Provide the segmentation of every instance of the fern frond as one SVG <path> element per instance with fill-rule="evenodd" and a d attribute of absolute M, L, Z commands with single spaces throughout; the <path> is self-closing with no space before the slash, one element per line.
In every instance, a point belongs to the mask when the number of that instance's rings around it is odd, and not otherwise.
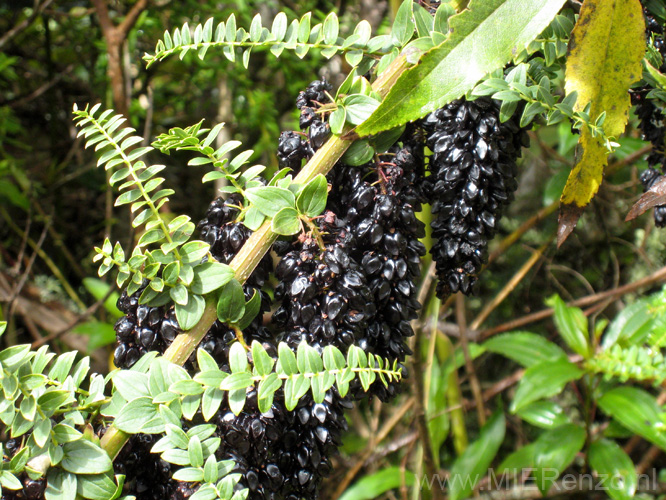
<path fill-rule="evenodd" d="M 136 227 L 146 224 L 147 230 L 139 242 L 139 247 L 161 242 L 174 243 L 173 237 L 159 210 L 168 200 L 168 196 L 175 192 L 170 189 L 156 190 L 166 179 L 155 176 L 164 169 L 165 165 L 157 165 L 146 168 L 145 163 L 139 159 L 154 149 L 150 147 L 132 148 L 144 140 L 140 137 L 132 135 L 134 129 L 127 127 L 115 132 L 126 120 L 121 114 L 113 115 L 113 110 L 106 110 L 97 116 L 95 116 L 101 105 L 97 104 L 90 109 L 74 110 L 76 127 L 82 127 L 77 136 L 84 136 L 87 140 L 86 149 L 95 144 L 95 150 L 101 154 L 96 165 L 103 166 L 107 170 L 115 168 L 109 183 L 113 186 L 123 181 L 118 188 L 121 193 L 116 200 L 115 205 L 131 204 L 131 211 L 136 214 L 131 224 Z M 181 258 L 176 247 L 173 251 L 177 259 Z"/>
<path fill-rule="evenodd" d="M 586 367 L 590 372 L 601 374 L 607 379 L 615 378 L 622 382 L 632 380 L 652 383 L 656 386 L 666 381 L 666 360 L 661 352 L 657 349 L 635 345 L 627 348 L 623 348 L 616 344 L 610 350 L 602 351 L 586 362 Z"/>
<path fill-rule="evenodd" d="M 157 42 L 154 54 L 145 54 L 144 59 L 149 67 L 154 63 L 177 53 L 182 60 L 189 51 L 195 52 L 202 61 L 210 48 L 222 49 L 223 55 L 233 63 L 239 56 L 247 69 L 252 50 L 267 49 L 278 58 L 284 50 L 294 51 L 299 58 L 303 58 L 311 50 L 318 50 L 327 58 L 332 58 L 337 52 L 343 53 L 350 66 L 358 66 L 364 58 L 377 58 L 389 54 L 400 45 L 388 35 L 371 37 L 371 28 L 369 23 L 363 19 L 355 28 L 353 34 L 346 38 L 339 37 L 339 25 L 337 16 L 333 13 L 329 14 L 324 22 L 311 27 L 311 13 L 307 13 L 300 19 L 293 19 L 290 23 L 284 13 L 279 13 L 274 19 L 270 30 L 262 25 L 261 15 L 257 14 L 254 18 L 248 32 L 241 27 L 237 28 L 234 14 L 213 28 L 214 20 L 209 18 L 204 24 L 197 25 L 192 33 L 188 23 L 170 32 L 166 31 L 163 39 Z"/>

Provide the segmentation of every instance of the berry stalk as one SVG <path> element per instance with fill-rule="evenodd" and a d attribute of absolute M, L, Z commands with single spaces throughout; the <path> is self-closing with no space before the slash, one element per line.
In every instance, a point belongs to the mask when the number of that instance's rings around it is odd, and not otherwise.
<path fill-rule="evenodd" d="M 278 235 L 271 230 L 271 221 L 267 219 L 258 230 L 253 233 L 229 265 L 235 270 L 235 278 L 242 284 L 244 283 L 273 244 Z M 326 175 L 358 136 L 332 136 L 315 154 L 294 179 L 295 183 L 305 184 L 319 174 Z M 165 359 L 177 364 L 181 365 L 189 358 L 217 318 L 216 305 L 214 301 L 208 301 L 202 318 L 194 328 L 179 335 L 164 354 Z M 406 55 L 402 53 L 377 79 L 371 86 L 383 99 L 402 73 L 411 66 Z M 131 435 L 110 426 L 99 443 L 113 461 Z"/>

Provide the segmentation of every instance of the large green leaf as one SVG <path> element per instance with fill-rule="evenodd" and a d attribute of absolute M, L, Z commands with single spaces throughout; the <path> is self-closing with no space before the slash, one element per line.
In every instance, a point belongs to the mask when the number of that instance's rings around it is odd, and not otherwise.
<path fill-rule="evenodd" d="M 529 404 L 540 399 L 550 397 L 560 392 L 569 381 L 579 378 L 584 373 L 576 365 L 570 362 L 565 358 L 561 358 L 555 361 L 547 361 L 539 363 L 527 369 L 523 377 L 520 382 L 511 406 L 511 411 L 515 413 Z"/>
<path fill-rule="evenodd" d="M 370 500 L 379 497 L 387 491 L 401 487 L 403 483 L 408 487 L 414 485 L 415 477 L 412 472 L 395 467 L 390 467 L 364 477 L 349 488 L 339 497 L 339 500 Z"/>
<path fill-rule="evenodd" d="M 473 0 L 467 10 L 456 16 L 449 18 L 451 35 L 443 43 L 424 54 L 419 64 L 403 73 L 379 107 L 356 131 L 361 136 L 374 134 L 422 117 L 459 97 L 469 90 L 488 73 L 503 66 L 547 27 L 563 5 L 565 0 Z"/>
<path fill-rule="evenodd" d="M 489 466 L 496 454 L 504 438 L 506 427 L 505 417 L 502 411 L 497 411 L 481 430 L 479 438 L 466 449 L 452 465 L 449 481 L 449 500 L 460 500 L 468 497 L 476 484 L 486 473 Z"/>
<path fill-rule="evenodd" d="M 541 435 L 535 443 L 534 452 L 535 467 L 534 476 L 538 488 L 544 497 L 557 478 L 572 461 L 584 445 L 586 435 L 585 430 L 575 424 L 567 424 L 548 431 Z"/>
<path fill-rule="evenodd" d="M 590 447 L 588 456 L 590 464 L 595 471 L 599 472 L 600 477 L 605 478 L 606 492 L 609 496 L 615 500 L 627 500 L 633 498 L 637 485 L 637 474 L 633 463 L 631 459 L 618 444 L 613 441 L 602 439 L 593 443 Z"/>
<path fill-rule="evenodd" d="M 525 367 L 529 367 L 543 361 L 554 360 L 566 356 L 566 354 L 560 347 L 541 336 L 534 333 L 526 332 L 514 332 L 496 336 L 483 343 L 483 347 L 492 352 L 500 354 L 513 360 Z"/>
<path fill-rule="evenodd" d="M 612 389 L 603 395 L 597 402 L 603 411 L 617 420 L 625 427 L 666 451 L 666 432 L 660 429 L 664 426 L 660 408 L 655 398 L 645 391 L 634 387 L 623 386 Z"/>

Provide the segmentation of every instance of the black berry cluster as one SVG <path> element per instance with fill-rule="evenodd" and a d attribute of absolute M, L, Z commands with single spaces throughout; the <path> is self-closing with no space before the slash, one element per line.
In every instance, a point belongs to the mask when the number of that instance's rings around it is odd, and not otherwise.
<path fill-rule="evenodd" d="M 643 139 L 650 142 L 654 148 L 646 157 L 648 168 L 641 175 L 640 179 L 645 192 L 651 188 L 654 183 L 663 177 L 666 160 L 665 138 L 666 132 L 665 117 L 662 108 L 656 105 L 654 99 L 649 99 L 648 94 L 651 88 L 648 84 L 632 91 L 632 103 L 636 105 L 636 114 L 640 121 L 639 126 L 641 130 Z M 646 24 L 646 38 L 652 41 L 655 48 L 660 53 L 663 62 L 659 70 L 662 72 L 666 71 L 666 43 L 664 39 L 664 27 L 648 9 L 643 8 Z M 655 206 L 654 213 L 655 226 L 666 227 L 666 205 Z"/>
<path fill-rule="evenodd" d="M 236 471 L 244 475 L 240 485 L 249 489 L 249 498 L 254 500 L 279 499 L 294 500 L 317 497 L 317 488 L 321 479 L 332 471 L 329 457 L 341 443 L 341 435 L 347 425 L 342 412 L 351 405 L 331 390 L 322 404 L 314 403 L 311 398 L 303 398 L 295 410 L 287 412 L 279 392 L 271 409 L 265 413 L 260 413 L 256 404 L 256 392 L 249 393 L 244 410 L 237 416 L 230 412 L 218 415 L 218 431 L 222 440 L 219 459 L 233 459 L 236 463 Z"/>
<path fill-rule="evenodd" d="M 477 275 L 486 259 L 487 243 L 496 233 L 503 208 L 509 203 L 517 186 L 516 178 L 516 160 L 520 155 L 521 147 L 529 145 L 527 135 L 518 125 L 520 113 L 516 113 L 506 123 L 500 123 L 498 103 L 488 98 L 473 100 L 459 99 L 430 114 L 425 118 L 423 126 L 427 132 L 427 145 L 433 153 L 429 160 L 430 176 L 426 178 L 425 186 L 435 219 L 432 224 L 434 242 L 431 252 L 436 263 L 438 279 L 437 294 L 442 297 L 455 292 L 471 293 Z"/>
<path fill-rule="evenodd" d="M 160 437 L 143 434 L 138 434 L 131 437 L 114 462 L 114 473 L 127 476 L 123 487 L 124 493 L 134 495 L 137 500 L 184 500 L 190 497 L 194 490 L 185 483 L 179 483 L 171 478 L 173 472 L 171 464 L 161 459 L 159 455 L 150 453 L 151 448 Z"/>
<path fill-rule="evenodd" d="M 125 369 L 134 365 L 142 355 L 149 351 L 155 351 L 164 352 L 168 346 L 180 332 L 173 306 L 169 307 L 165 306 L 153 307 L 139 304 L 139 297 L 147 285 L 147 281 L 137 292 L 129 296 L 124 290 L 117 302 L 117 308 L 126 315 L 117 321 L 114 327 L 117 339 L 117 346 L 114 353 L 114 363 L 117 367 Z"/>

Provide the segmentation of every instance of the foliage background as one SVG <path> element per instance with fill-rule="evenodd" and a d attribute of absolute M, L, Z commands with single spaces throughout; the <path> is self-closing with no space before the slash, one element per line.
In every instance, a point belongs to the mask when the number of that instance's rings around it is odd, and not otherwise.
<path fill-rule="evenodd" d="M 73 103 L 102 102 L 104 106 L 127 111 L 133 128 L 149 139 L 173 126 L 186 126 L 205 118 L 208 124 L 227 121 L 230 135 L 256 151 L 252 161 L 276 168 L 275 148 L 280 131 L 298 128 L 294 99 L 309 82 L 323 75 L 335 81 L 349 69 L 341 58 L 326 59 L 312 55 L 303 60 L 286 55 L 277 60 L 263 53 L 252 57 L 249 71 L 241 70 L 218 54 L 209 54 L 205 61 L 172 59 L 146 70 L 140 58 L 169 27 L 199 23 L 212 16 L 221 19 L 233 12 L 245 27 L 257 11 L 269 19 L 281 10 L 298 16 L 309 10 L 319 23 L 331 9 L 338 13 L 343 31 L 368 18 L 375 33 L 387 32 L 396 6 L 387 2 L 319 1 L 314 0 L 225 2 L 203 1 L 108 1 L 109 18 L 118 26 L 135 7 L 139 13 L 121 46 L 124 77 L 117 92 L 108 73 L 110 58 L 99 16 L 105 1 L 0 0 L 0 320 L 10 321 L 4 344 L 49 341 L 56 351 L 76 349 L 93 354 L 97 371 L 108 372 L 112 325 L 117 314 L 112 299 L 103 307 L 100 300 L 115 292 L 93 278 L 92 248 L 107 236 L 126 242 L 131 234 L 128 211 L 114 208 L 104 173 L 76 137 L 71 115 Z M 642 190 L 637 178 L 645 166 L 642 159 L 649 146 L 641 139 L 633 116 L 619 149 L 612 155 L 606 181 L 572 235 L 559 250 L 554 244 L 557 202 L 571 167 L 577 135 L 565 124 L 539 128 L 532 136 L 532 147 L 524 151 L 517 197 L 503 222 L 503 231 L 491 245 L 491 263 L 481 277 L 476 296 L 448 305 L 438 325 L 457 346 L 462 332 L 471 341 L 516 328 L 530 329 L 558 342 L 550 313 L 534 314 L 546 309 L 545 299 L 555 292 L 566 300 L 583 300 L 586 315 L 596 320 L 610 319 L 641 295 L 659 290 L 666 275 L 663 265 L 664 234 L 654 228 L 650 214 L 626 224 L 623 218 Z M 335 497 L 352 479 L 364 476 L 375 479 L 366 489 L 366 499 L 376 495 L 405 464 L 421 460 L 413 425 L 412 399 L 407 392 L 389 407 L 367 402 L 351 413 L 351 431 L 325 496 Z M 492 408 L 503 398 L 507 405 L 517 380 L 517 367 L 498 355 L 484 354 L 476 359 L 472 370 L 460 370 L 459 384 L 468 435 L 478 435 L 478 422 L 470 382 L 477 377 Z M 174 153 L 167 160 L 166 181 L 177 188 L 168 209 L 200 219 L 214 195 L 212 186 L 200 184 L 201 172 Z M 424 346 L 429 393 L 427 399 L 442 463 L 450 463 L 453 453 L 449 417 L 443 394 L 447 387 L 445 363 L 430 356 Z M 519 418 L 510 419 L 504 447 L 513 449 L 535 435 Z M 656 467 L 664 466 L 662 455 L 652 458 Z M 639 443 L 636 454 L 649 449 L 649 444 Z M 568 392 L 560 395 L 564 399 L 576 397 Z M 595 294 L 611 291 L 599 300 Z"/>

